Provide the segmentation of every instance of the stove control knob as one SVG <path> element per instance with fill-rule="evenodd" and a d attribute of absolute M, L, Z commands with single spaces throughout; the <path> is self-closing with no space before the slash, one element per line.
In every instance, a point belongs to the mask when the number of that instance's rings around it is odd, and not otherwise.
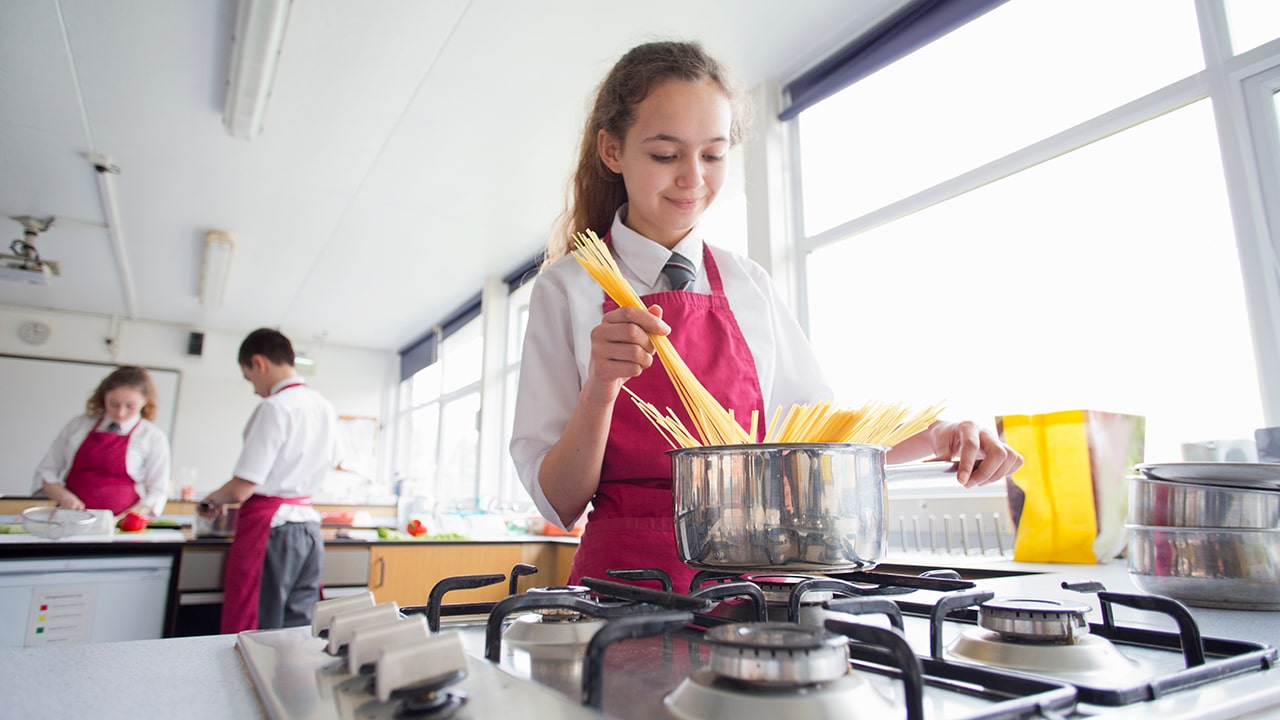
<path fill-rule="evenodd" d="M 337 655 L 351 640 L 359 629 L 391 622 L 399 617 L 398 605 L 394 602 L 388 602 L 373 607 L 344 613 L 334 617 L 329 628 L 329 642 L 327 650 L 331 655 Z"/>
<path fill-rule="evenodd" d="M 400 689 L 420 689 L 425 692 L 444 687 L 465 677 L 468 662 L 460 634 L 456 631 L 428 637 L 420 643 L 386 649 L 377 660 L 375 674 L 375 687 L 378 700 L 385 703 L 390 699 L 393 691 Z"/>
<path fill-rule="evenodd" d="M 313 606 L 312 637 L 319 637 L 322 633 L 327 632 L 334 616 L 345 612 L 373 607 L 375 602 L 373 593 L 367 591 L 359 594 L 315 602 Z"/>
<path fill-rule="evenodd" d="M 406 646 L 427 641 L 430 636 L 425 617 L 419 613 L 408 617 L 394 619 L 385 623 L 357 629 L 353 637 L 348 644 L 348 671 L 353 674 L 358 674 L 365 665 L 375 663 L 384 652 L 392 648 Z"/>

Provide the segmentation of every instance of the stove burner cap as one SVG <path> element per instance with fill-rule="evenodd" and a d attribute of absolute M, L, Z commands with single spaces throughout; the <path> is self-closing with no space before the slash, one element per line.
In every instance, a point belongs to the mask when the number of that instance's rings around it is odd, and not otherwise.
<path fill-rule="evenodd" d="M 591 593 L 591 589 L 584 586 L 572 585 L 551 586 L 532 588 L 525 591 L 526 595 L 544 598 L 568 596 L 588 599 Z M 566 608 L 537 608 L 532 611 L 547 622 L 570 621 L 576 621 L 583 617 L 579 611 Z"/>
<path fill-rule="evenodd" d="M 786 575 L 748 574 L 740 577 L 741 580 L 755 584 L 760 588 L 765 597 L 767 604 L 784 606 L 788 604 L 796 586 L 806 581 L 814 579 L 814 577 L 799 575 Z M 806 593 L 802 601 L 802 605 L 819 605 L 834 598 L 836 594 L 829 590 L 819 590 Z"/>
<path fill-rule="evenodd" d="M 1077 638 L 1090 632 L 1086 616 L 1091 608 L 1086 604 L 1069 604 L 1053 600 L 1017 598 L 991 600 L 979 606 L 978 626 L 997 633 L 1003 639 L 1015 641 L 1065 644 L 1075 642 Z"/>
<path fill-rule="evenodd" d="M 848 639 L 818 627 L 768 622 L 721 625 L 704 633 L 704 641 L 711 645 L 710 669 L 721 678 L 761 686 L 777 686 L 798 687 L 833 681 L 849 672 Z"/>
<path fill-rule="evenodd" d="M 526 594 L 557 595 L 574 595 L 586 597 L 591 593 L 590 588 L 579 585 L 561 585 L 559 586 L 550 586 L 530 588 L 526 590 Z"/>
<path fill-rule="evenodd" d="M 459 692 L 432 692 L 412 696 L 404 700 L 397 717 L 411 718 L 427 720 L 444 720 L 453 716 L 467 700 L 466 694 Z"/>

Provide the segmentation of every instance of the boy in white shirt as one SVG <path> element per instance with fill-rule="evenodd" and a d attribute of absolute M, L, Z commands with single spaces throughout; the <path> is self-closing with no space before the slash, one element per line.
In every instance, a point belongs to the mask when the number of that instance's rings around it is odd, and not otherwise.
<path fill-rule="evenodd" d="M 263 399 L 244 429 L 244 444 L 231 480 L 205 498 L 202 511 L 217 515 L 227 503 L 241 503 L 234 540 L 227 556 L 221 631 L 227 633 L 310 624 L 313 603 L 319 600 L 323 547 L 319 515 L 311 506 L 310 495 L 318 489 L 327 471 L 339 464 L 337 418 L 332 405 L 296 374 L 292 344 L 281 332 L 263 327 L 249 334 L 240 346 L 239 363 L 244 376 Z"/>

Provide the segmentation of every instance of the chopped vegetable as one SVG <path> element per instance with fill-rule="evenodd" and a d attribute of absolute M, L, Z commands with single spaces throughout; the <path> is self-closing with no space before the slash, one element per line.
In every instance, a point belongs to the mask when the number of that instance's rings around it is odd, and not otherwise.
<path fill-rule="evenodd" d="M 457 533 L 439 533 L 430 536 L 424 539 L 436 541 L 437 540 L 468 540 L 467 536 Z"/>
<path fill-rule="evenodd" d="M 119 529 L 125 532 L 139 532 L 147 529 L 147 521 L 145 517 L 140 514 L 133 512 L 128 512 L 118 523 Z"/>

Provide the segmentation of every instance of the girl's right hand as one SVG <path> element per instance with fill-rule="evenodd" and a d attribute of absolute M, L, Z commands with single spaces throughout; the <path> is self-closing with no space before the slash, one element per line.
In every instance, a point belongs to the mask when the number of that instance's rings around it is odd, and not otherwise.
<path fill-rule="evenodd" d="M 646 312 L 634 307 L 620 307 L 604 315 L 601 323 L 591 331 L 591 356 L 587 383 L 589 387 L 593 386 L 607 394 L 602 400 L 612 401 L 620 391 L 621 386 L 627 379 L 638 376 L 653 363 L 654 347 L 649 335 L 668 335 L 671 329 L 662 319 L 661 306 L 653 305 Z"/>
<path fill-rule="evenodd" d="M 86 509 L 85 503 L 72 493 L 68 492 L 58 499 L 58 507 L 76 510 L 82 510 Z"/>

